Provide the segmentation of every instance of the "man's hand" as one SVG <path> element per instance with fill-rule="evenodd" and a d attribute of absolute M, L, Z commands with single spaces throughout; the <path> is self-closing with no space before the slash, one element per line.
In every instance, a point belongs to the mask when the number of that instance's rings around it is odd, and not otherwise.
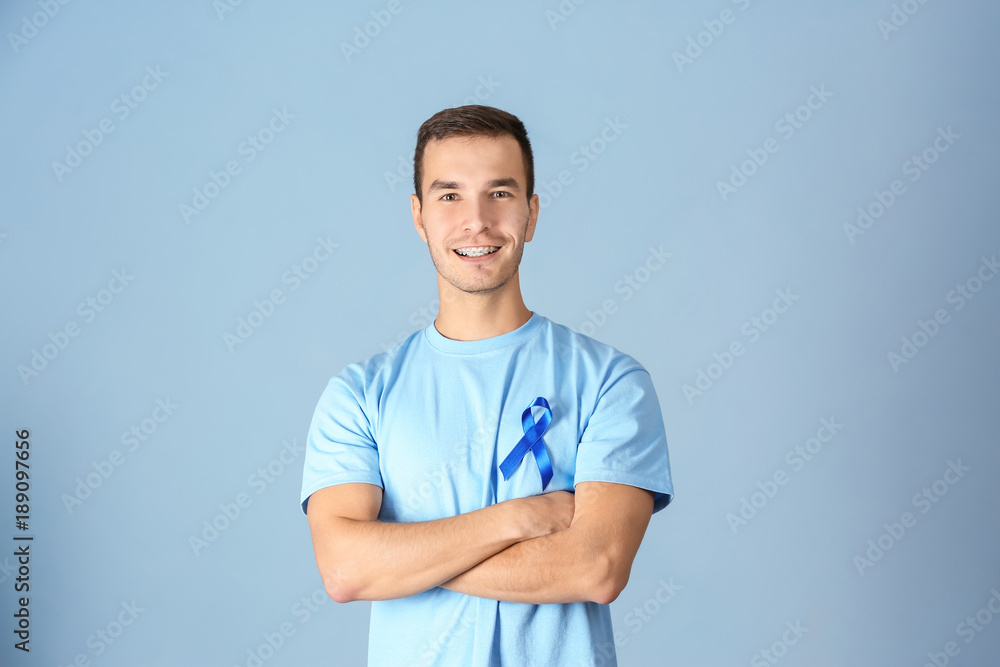
<path fill-rule="evenodd" d="M 522 521 L 524 533 L 528 539 L 540 537 L 569 528 L 572 522 L 575 511 L 575 495 L 567 491 L 555 491 L 535 496 L 504 501 L 515 507 Z"/>
<path fill-rule="evenodd" d="M 447 589 L 479 597 L 511 602 L 538 604 L 591 601 L 609 605 L 627 584 L 632 564 L 651 516 L 654 502 L 653 492 L 628 485 L 603 482 L 582 482 L 577 485 L 572 523 L 568 528 L 516 543 L 441 585 Z M 525 500 L 536 500 L 552 496 L 557 501 L 557 492 Z"/>

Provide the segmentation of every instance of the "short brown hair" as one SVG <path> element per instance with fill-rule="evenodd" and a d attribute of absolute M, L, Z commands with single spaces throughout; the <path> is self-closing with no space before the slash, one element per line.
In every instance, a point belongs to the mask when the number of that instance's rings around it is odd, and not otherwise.
<path fill-rule="evenodd" d="M 479 105 L 467 105 L 440 111 L 425 121 L 419 129 L 414 157 L 414 186 L 416 194 L 422 205 L 422 159 L 425 147 L 429 140 L 440 140 L 457 136 L 485 136 L 493 138 L 503 135 L 510 135 L 517 141 L 521 149 L 526 177 L 527 198 L 533 195 L 534 181 L 533 158 L 531 146 L 524 125 L 516 116 L 494 107 Z"/>

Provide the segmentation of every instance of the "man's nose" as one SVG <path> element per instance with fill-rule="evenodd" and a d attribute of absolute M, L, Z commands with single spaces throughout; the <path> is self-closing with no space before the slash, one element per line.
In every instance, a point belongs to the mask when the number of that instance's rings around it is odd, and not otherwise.
<path fill-rule="evenodd" d="M 473 234 L 477 233 L 481 230 L 489 228 L 492 222 L 490 218 L 490 210 L 487 202 L 479 198 L 471 198 L 465 208 L 465 213 L 464 228 Z"/>

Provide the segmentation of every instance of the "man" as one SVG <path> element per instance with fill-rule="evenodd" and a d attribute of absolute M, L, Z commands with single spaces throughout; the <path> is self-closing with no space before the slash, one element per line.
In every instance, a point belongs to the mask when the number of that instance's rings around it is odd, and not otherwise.
<path fill-rule="evenodd" d="M 391 350 L 348 366 L 328 384 L 319 401 L 308 433 L 301 501 L 311 529 L 317 565 L 329 595 L 336 601 L 372 600 L 369 645 L 369 665 L 543 666 L 616 664 L 609 606 L 627 583 L 631 565 L 652 513 L 668 505 L 673 493 L 662 416 L 648 372 L 631 357 L 528 310 L 521 297 L 518 269 L 525 243 L 531 241 L 539 212 L 531 149 L 523 124 L 515 116 L 494 108 L 476 105 L 444 110 L 427 119 L 418 132 L 411 211 L 416 231 L 427 245 L 437 273 L 440 308 L 436 320 Z"/>

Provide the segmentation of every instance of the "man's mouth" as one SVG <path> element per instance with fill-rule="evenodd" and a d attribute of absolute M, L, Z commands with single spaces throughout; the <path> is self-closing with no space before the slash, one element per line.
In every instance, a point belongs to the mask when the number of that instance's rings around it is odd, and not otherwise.
<path fill-rule="evenodd" d="M 478 257 L 494 253 L 499 250 L 499 246 L 481 246 L 477 247 L 467 247 L 454 249 L 454 252 L 462 256 L 471 257 Z"/>

